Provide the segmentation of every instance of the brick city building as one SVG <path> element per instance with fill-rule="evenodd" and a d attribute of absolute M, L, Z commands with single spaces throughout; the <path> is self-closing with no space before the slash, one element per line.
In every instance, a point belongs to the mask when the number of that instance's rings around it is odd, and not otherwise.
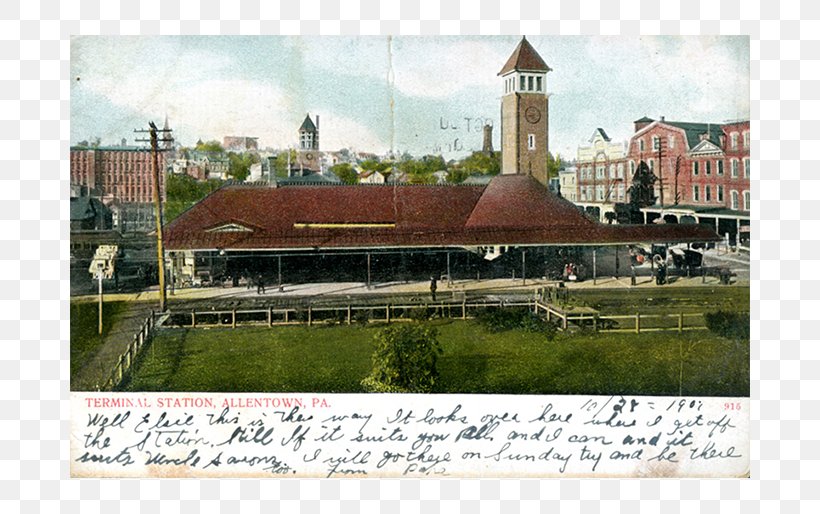
<path fill-rule="evenodd" d="M 577 171 L 578 190 L 576 203 L 592 216 L 604 221 L 607 212 L 615 212 L 615 204 L 629 201 L 628 191 L 634 174 L 641 162 L 645 163 L 657 179 L 655 186 L 656 205 L 643 209 L 646 223 L 651 223 L 660 218 L 669 223 L 701 223 L 709 225 L 733 244 L 738 238 L 747 239 L 750 207 L 750 125 L 748 120 L 726 123 L 699 123 L 666 121 L 662 116 L 659 121 L 644 117 L 634 122 L 634 133 L 626 144 L 611 142 L 602 129 L 598 129 L 590 140 L 591 146 L 579 148 Z"/>
<path fill-rule="evenodd" d="M 152 156 L 150 150 L 142 148 L 122 146 L 116 147 L 91 147 L 77 146 L 70 149 L 70 162 L 71 184 L 85 190 L 89 196 L 97 198 L 112 210 L 114 218 L 113 223 L 115 229 L 127 231 L 136 230 L 151 230 L 154 226 L 152 211 L 154 178 Z M 165 183 L 165 159 L 162 152 L 158 156 L 160 193 L 164 201 L 166 196 Z"/>

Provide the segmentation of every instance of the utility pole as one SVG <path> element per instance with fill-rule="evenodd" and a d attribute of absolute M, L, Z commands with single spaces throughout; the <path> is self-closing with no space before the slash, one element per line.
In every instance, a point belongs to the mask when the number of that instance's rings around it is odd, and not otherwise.
<path fill-rule="evenodd" d="M 138 142 L 148 142 L 151 144 L 153 175 L 153 195 L 154 211 L 157 239 L 157 250 L 160 308 L 160 312 L 164 312 L 166 308 L 165 271 L 163 237 L 162 230 L 163 228 L 161 198 L 159 180 L 160 182 L 160 173 L 158 160 L 159 146 L 159 142 L 166 143 L 173 142 L 173 138 L 168 135 L 172 130 L 167 128 L 158 129 L 153 121 L 149 121 L 149 130 L 139 129 L 135 129 L 135 133 L 148 133 L 151 139 L 137 139 Z M 158 132 L 162 132 L 163 138 L 158 138 Z"/>
<path fill-rule="evenodd" d="M 658 156 L 658 177 L 660 188 L 659 198 L 660 202 L 661 210 L 661 216 L 663 216 L 664 202 L 664 188 L 663 179 L 662 164 L 663 156 L 664 138 L 658 135 L 658 150 L 657 148 Z"/>

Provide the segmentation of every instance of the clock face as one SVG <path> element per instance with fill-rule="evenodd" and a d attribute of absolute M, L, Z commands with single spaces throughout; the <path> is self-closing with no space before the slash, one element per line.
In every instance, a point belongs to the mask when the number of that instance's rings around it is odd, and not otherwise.
<path fill-rule="evenodd" d="M 306 159 L 308 160 L 312 160 L 314 157 L 312 153 L 307 153 L 305 156 Z"/>
<path fill-rule="evenodd" d="M 541 113 L 539 109 L 535 107 L 528 107 L 525 112 L 525 119 L 529 122 L 533 124 L 537 123 L 541 118 Z"/>

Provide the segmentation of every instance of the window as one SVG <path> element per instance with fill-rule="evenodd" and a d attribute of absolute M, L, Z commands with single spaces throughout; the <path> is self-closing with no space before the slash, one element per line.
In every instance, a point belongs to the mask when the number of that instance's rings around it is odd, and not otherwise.
<path fill-rule="evenodd" d="M 737 191 L 733 190 L 731 192 L 731 208 L 735 210 L 739 210 L 739 196 Z"/>
<path fill-rule="evenodd" d="M 658 136 L 653 136 L 652 139 L 652 144 L 653 150 L 659 150 L 660 148 L 660 137 Z"/>
<path fill-rule="evenodd" d="M 623 176 L 624 170 L 623 163 L 618 163 L 617 168 L 617 178 L 622 179 L 624 178 L 624 174 Z"/>
<path fill-rule="evenodd" d="M 674 149 L 675 147 L 675 136 L 673 135 L 669 135 L 668 138 L 668 148 L 670 149 Z"/>
<path fill-rule="evenodd" d="M 603 179 L 605 175 L 605 167 L 603 166 L 597 166 L 596 169 L 596 178 L 599 179 Z"/>
<path fill-rule="evenodd" d="M 743 135 L 743 145 L 745 149 L 748 149 L 750 145 L 750 141 L 749 132 L 744 130 Z"/>
<path fill-rule="evenodd" d="M 528 90 L 531 91 L 534 89 L 534 81 L 532 76 L 529 76 L 528 79 Z"/>
<path fill-rule="evenodd" d="M 749 178 L 750 176 L 750 160 L 748 159 L 744 159 L 744 178 Z"/>
<path fill-rule="evenodd" d="M 642 152 L 645 150 L 644 141 L 643 139 L 642 139 L 638 141 L 639 145 L 639 151 Z"/>
<path fill-rule="evenodd" d="M 654 171 L 654 161 L 653 159 L 649 159 L 648 163 L 650 171 Z"/>
<path fill-rule="evenodd" d="M 700 195 L 699 186 L 697 185 L 693 185 L 693 201 L 695 202 L 699 202 L 700 200 Z"/>
<path fill-rule="evenodd" d="M 528 134 L 528 149 L 531 150 L 535 150 L 535 135 L 533 134 Z"/>
<path fill-rule="evenodd" d="M 581 201 L 586 201 L 586 191 L 584 187 L 580 188 L 581 197 Z"/>
<path fill-rule="evenodd" d="M 718 184 L 717 189 L 717 200 L 720 204 L 724 202 L 724 186 Z"/>
<path fill-rule="evenodd" d="M 709 202 L 711 202 L 711 187 L 710 185 L 706 185 L 704 189 L 704 194 L 705 196 L 704 201 L 708 203 Z"/>
<path fill-rule="evenodd" d="M 749 211 L 751 210 L 750 201 L 750 192 L 748 191 L 744 191 L 743 195 L 744 199 L 744 210 Z"/>
<path fill-rule="evenodd" d="M 717 175 L 722 176 L 724 173 L 724 164 L 723 160 L 718 160 L 716 161 Z"/>
<path fill-rule="evenodd" d="M 596 186 L 597 201 L 601 201 L 600 202 L 604 201 L 604 187 L 601 185 Z"/>
<path fill-rule="evenodd" d="M 739 175 L 738 166 L 738 160 L 736 159 L 732 159 L 731 162 L 731 177 L 736 179 Z"/>
<path fill-rule="evenodd" d="M 625 199 L 625 186 L 622 182 L 621 184 L 619 184 L 617 188 L 618 193 L 618 200 L 620 201 L 624 201 Z"/>
<path fill-rule="evenodd" d="M 538 76 L 540 77 L 536 77 L 536 90 L 538 91 L 542 91 L 542 77 Z"/>
<path fill-rule="evenodd" d="M 695 177 L 696 176 L 699 174 L 699 164 L 697 161 L 693 161 L 692 166 L 692 173 Z"/>
<path fill-rule="evenodd" d="M 705 174 L 707 175 L 711 175 L 711 162 L 709 161 L 705 161 Z"/>
<path fill-rule="evenodd" d="M 734 132 L 731 135 L 731 149 L 735 151 L 738 147 L 738 133 Z"/>
<path fill-rule="evenodd" d="M 611 178 L 615 178 L 616 176 L 615 168 L 615 164 L 611 164 L 609 168 L 609 177 Z"/>
<path fill-rule="evenodd" d="M 520 76 L 520 85 L 519 89 L 520 91 L 524 91 L 525 89 L 526 81 L 526 77 L 524 76 Z"/>

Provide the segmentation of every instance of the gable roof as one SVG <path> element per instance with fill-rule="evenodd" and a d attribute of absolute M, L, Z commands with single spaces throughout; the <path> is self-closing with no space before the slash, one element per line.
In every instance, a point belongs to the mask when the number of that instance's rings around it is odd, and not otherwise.
<path fill-rule="evenodd" d="M 217 190 L 177 218 L 165 228 L 166 245 L 169 250 L 194 250 L 217 249 L 247 250 L 402 247 L 451 247 L 500 245 L 553 245 L 628 244 L 642 242 L 698 242 L 719 240 L 713 230 L 699 225 L 602 225 L 587 218 L 572 204 L 558 197 L 528 175 L 498 175 L 486 186 L 425 185 L 297 186 L 272 187 L 258 186 L 227 186 Z M 208 230 L 230 224 L 254 228 L 253 232 L 224 232 Z"/>
<path fill-rule="evenodd" d="M 700 141 L 700 135 L 708 132 L 710 141 L 719 147 L 720 137 L 723 133 L 722 125 L 717 123 L 713 124 L 707 123 L 676 122 L 663 121 L 662 123 L 684 130 L 687 139 L 688 147 L 691 149 L 697 146 Z"/>
<path fill-rule="evenodd" d="M 500 76 L 504 75 L 512 71 L 528 71 L 547 72 L 552 70 L 544 61 L 538 53 L 526 39 L 525 35 L 498 74 Z"/>
<path fill-rule="evenodd" d="M 611 138 L 608 136 L 603 128 L 598 127 L 588 141 L 591 142 L 595 139 L 596 134 L 600 134 L 604 141 L 609 142 L 611 141 Z"/>

